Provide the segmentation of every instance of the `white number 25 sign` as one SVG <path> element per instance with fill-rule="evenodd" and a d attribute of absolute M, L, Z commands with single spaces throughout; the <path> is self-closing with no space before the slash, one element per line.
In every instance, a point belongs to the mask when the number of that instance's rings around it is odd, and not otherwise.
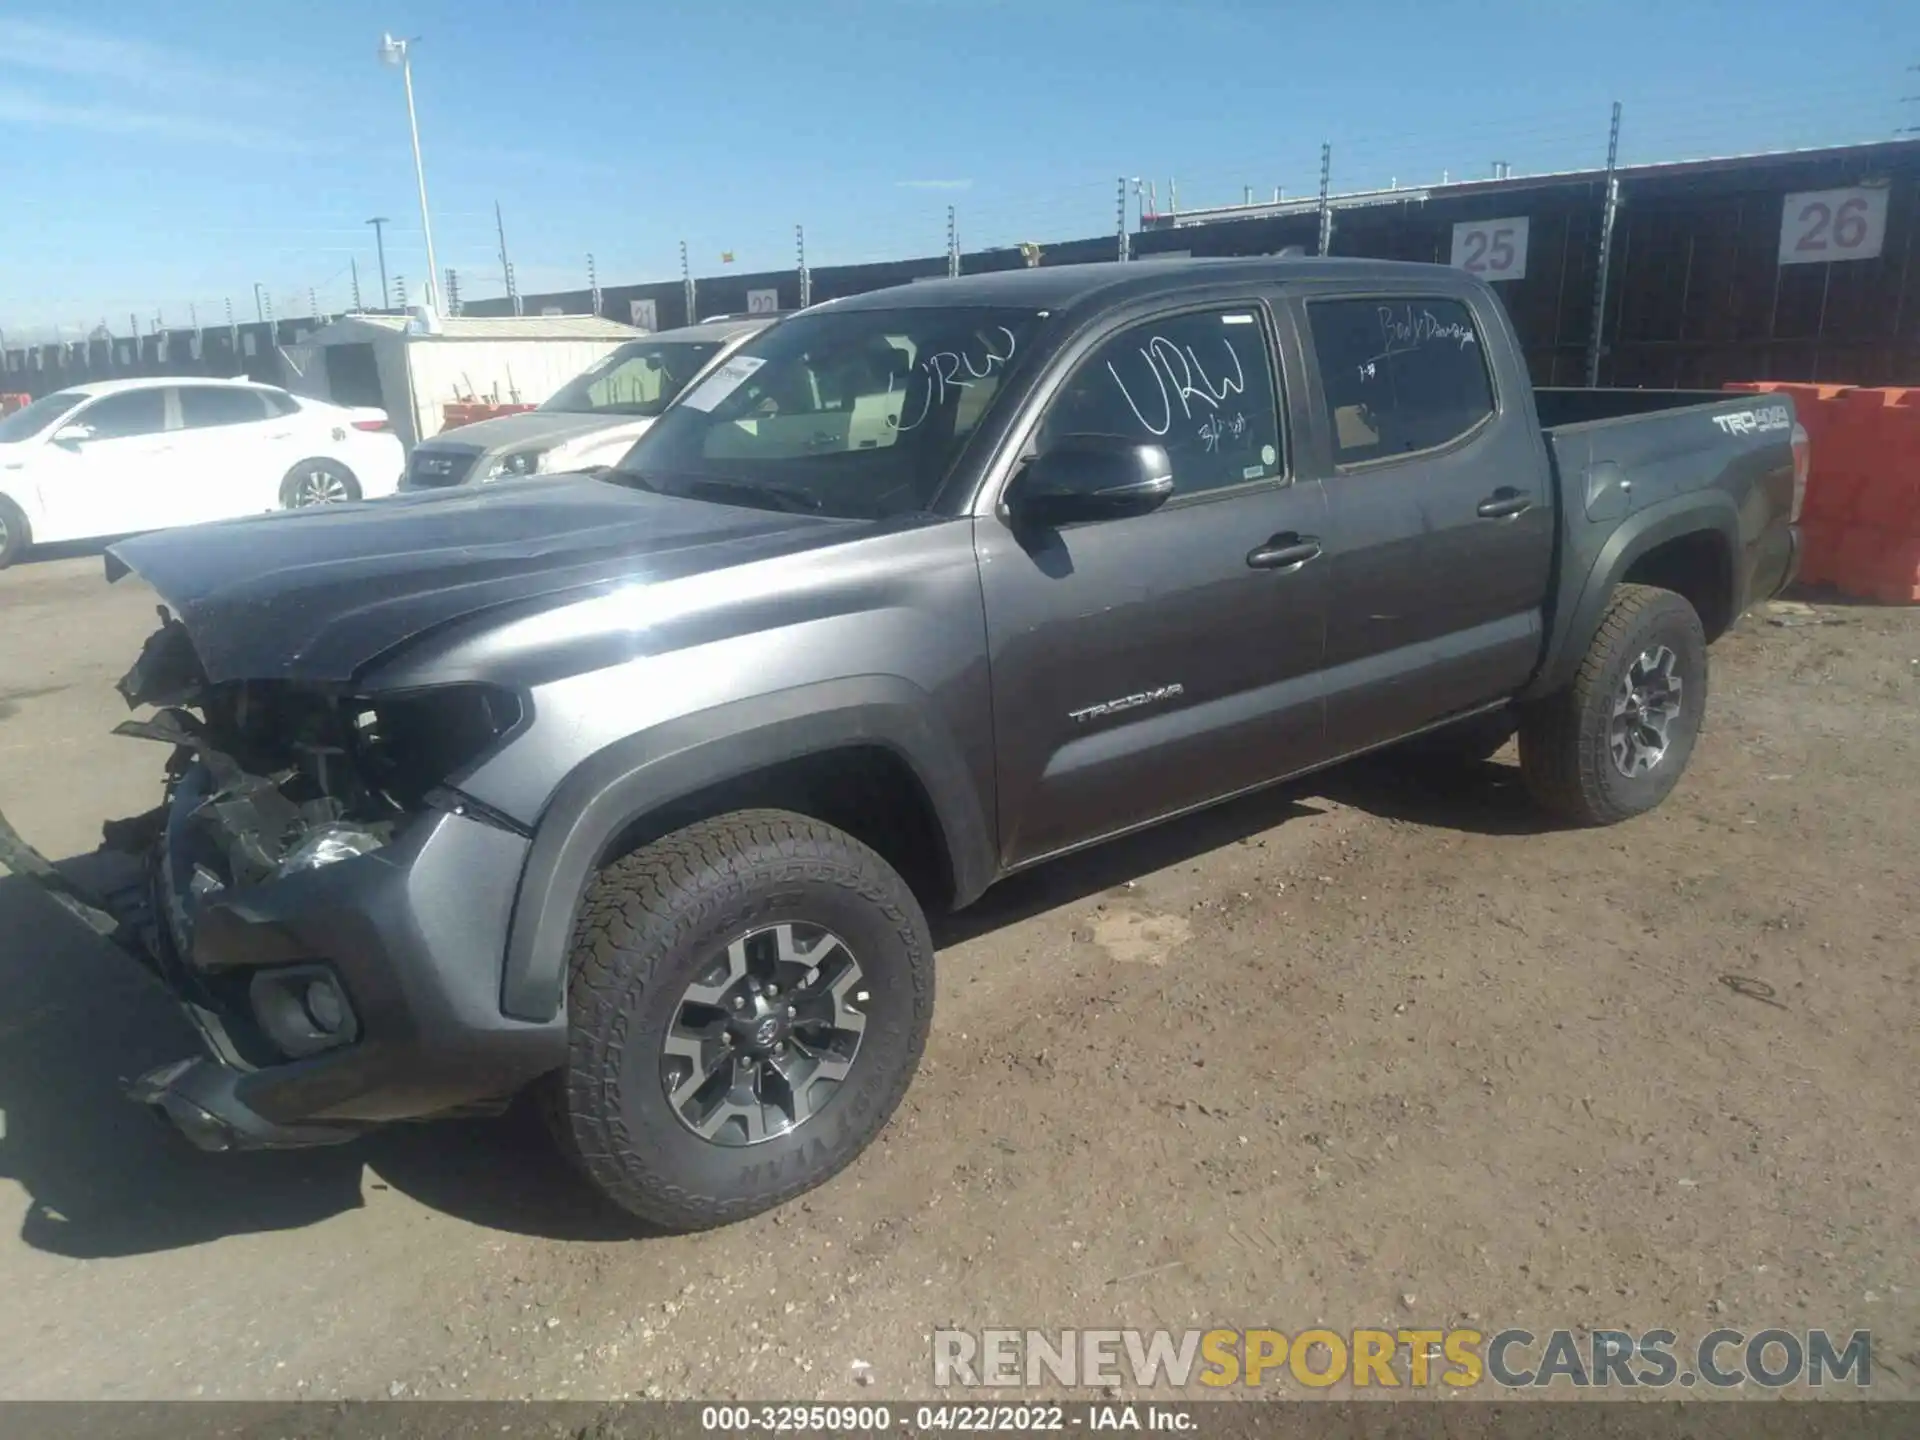
<path fill-rule="evenodd" d="M 1875 258 L 1881 254 L 1886 229 L 1888 189 L 1884 188 L 1859 187 L 1790 194 L 1784 200 L 1779 256 L 1780 265 Z"/>
<path fill-rule="evenodd" d="M 1527 217 L 1460 222 L 1453 227 L 1451 264 L 1490 281 L 1523 279 L 1526 272 L 1528 221 Z"/>

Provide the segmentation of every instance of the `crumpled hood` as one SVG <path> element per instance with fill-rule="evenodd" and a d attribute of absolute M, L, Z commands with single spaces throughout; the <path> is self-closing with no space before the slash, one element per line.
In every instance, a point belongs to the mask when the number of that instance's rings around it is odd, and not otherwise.
<path fill-rule="evenodd" d="M 136 571 L 170 604 L 187 630 L 207 679 L 215 683 L 241 679 L 346 682 L 376 658 L 430 629 L 504 604 L 696 573 L 835 542 L 865 523 L 766 511 L 665 496 L 592 478 L 555 477 L 406 495 L 357 504 L 253 517 L 148 534 L 108 547 L 107 579 Z"/>

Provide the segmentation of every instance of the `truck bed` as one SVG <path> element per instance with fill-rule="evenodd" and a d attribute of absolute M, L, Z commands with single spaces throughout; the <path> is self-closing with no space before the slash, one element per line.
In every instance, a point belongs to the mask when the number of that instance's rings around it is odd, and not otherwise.
<path fill-rule="evenodd" d="M 1533 391 L 1540 424 L 1548 430 L 1570 425 L 1593 423 L 1687 407 L 1744 399 L 1751 403 L 1752 397 L 1707 390 L 1658 390 L 1557 387 L 1536 387 Z"/>
<path fill-rule="evenodd" d="M 1787 579 L 1793 566 L 1793 403 L 1787 396 L 1705 391 L 1541 388 L 1533 392 L 1561 503 L 1549 651 L 1563 657 L 1577 650 L 1570 637 L 1585 634 L 1595 620 L 1596 590 L 1588 578 L 1605 570 L 1608 555 L 1627 545 L 1653 545 L 1671 528 L 1698 528 L 1701 508 L 1716 515 L 1725 551 L 1689 550 L 1690 563 L 1730 566 L 1733 597 L 1730 613 L 1704 617 L 1711 638 L 1754 597 L 1770 595 Z M 1553 667 L 1540 678 L 1543 689 L 1565 681 L 1563 667 Z"/>

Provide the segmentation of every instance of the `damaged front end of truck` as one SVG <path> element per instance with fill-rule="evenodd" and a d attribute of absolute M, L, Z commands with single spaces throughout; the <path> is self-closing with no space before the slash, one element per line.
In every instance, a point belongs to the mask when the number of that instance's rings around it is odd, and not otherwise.
<path fill-rule="evenodd" d="M 148 965 L 182 1005 L 208 1049 L 140 1078 L 132 1097 L 164 1111 L 192 1141 L 206 1149 L 285 1148 L 343 1142 L 386 1120 L 487 1112 L 556 1057 L 526 1036 L 505 1035 L 494 1064 L 466 1012 L 481 1011 L 480 1029 L 513 1030 L 496 1009 L 499 944 L 527 836 L 505 818 L 484 814 L 445 782 L 521 723 L 520 700 L 509 690 L 471 682 L 370 697 L 347 685 L 275 679 L 209 681 L 186 625 L 162 607 L 161 623 L 118 688 L 130 708 L 152 712 L 119 724 L 114 733 L 167 746 L 162 804 L 143 816 L 106 825 L 103 848 L 137 859 L 141 881 L 105 895 L 84 890 L 0 821 L 0 862 L 44 887 L 68 912 Z M 459 892 L 477 883 L 495 911 L 491 928 L 460 912 Z"/>

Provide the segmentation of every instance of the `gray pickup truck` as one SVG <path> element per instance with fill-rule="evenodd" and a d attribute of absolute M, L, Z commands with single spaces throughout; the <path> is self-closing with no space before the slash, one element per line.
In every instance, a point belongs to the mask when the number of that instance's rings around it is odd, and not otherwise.
<path fill-rule="evenodd" d="M 657 1227 L 702 1228 L 758 1213 L 825 1181 L 875 1138 L 908 1087 L 931 1025 L 935 962 L 925 911 L 966 905 L 1011 872 L 1354 755 L 1413 739 L 1430 757 L 1484 756 L 1516 732 L 1526 784 L 1568 825 L 1620 822 L 1661 802 L 1687 766 L 1706 708 L 1709 641 L 1793 578 L 1807 455 L 1789 400 L 1691 393 L 1537 391 L 1495 294 L 1461 271 L 1396 263 L 1275 258 L 1039 268 L 909 286 L 818 306 L 756 336 L 691 389 L 613 469 L 155 534 L 113 546 L 108 573 L 140 572 L 169 607 L 121 690 L 146 715 L 121 728 L 169 746 L 164 805 L 109 837 L 147 856 L 151 898 L 121 910 L 120 931 L 184 1002 L 210 1051 L 147 1076 L 135 1091 L 208 1149 L 343 1141 L 381 1122 L 475 1113 L 535 1089 L 566 1151 L 610 1199 Z"/>

